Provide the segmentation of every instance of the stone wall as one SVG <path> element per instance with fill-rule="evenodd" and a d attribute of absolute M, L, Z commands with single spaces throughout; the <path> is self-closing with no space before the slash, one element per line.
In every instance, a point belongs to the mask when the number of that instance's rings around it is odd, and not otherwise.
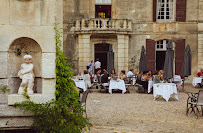
<path fill-rule="evenodd" d="M 29 127 L 32 123 L 31 113 L 23 113 L 12 107 L 15 102 L 20 102 L 26 99 L 21 95 L 16 94 L 20 84 L 21 80 L 16 75 L 19 70 L 20 64 L 24 63 L 23 62 L 23 57 L 25 54 L 29 54 L 33 56 L 33 60 L 35 77 L 35 85 L 34 89 L 35 93 L 30 96 L 31 100 L 39 103 L 43 103 L 50 100 L 55 98 L 55 87 L 56 81 L 55 76 L 55 60 L 56 56 L 55 37 L 54 39 L 55 32 L 54 28 L 55 16 L 62 27 L 63 20 L 63 7 L 62 9 L 63 1 L 61 0 L 1 0 L 0 9 L 0 69 L 0 84 L 8 85 L 9 89 L 11 89 L 11 93 L 0 94 L 0 128 L 24 128 Z M 17 51 L 18 47 L 21 51 L 21 55 L 17 55 Z M 25 122 L 18 122 L 23 121 Z"/>
<path fill-rule="evenodd" d="M 189 82 L 191 82 L 193 76 L 195 76 L 199 68 L 203 67 L 202 53 L 202 46 L 201 48 L 202 40 L 202 10 L 203 4 L 202 0 L 187 0 L 186 11 L 186 22 L 153 22 L 153 0 L 112 0 L 112 19 L 131 19 L 133 22 L 132 26 L 133 30 L 129 37 L 129 44 L 128 60 L 136 54 L 138 60 L 140 57 L 140 53 L 142 45 L 146 46 L 146 39 L 152 39 L 157 41 L 164 39 L 171 39 L 174 41 L 180 39 L 185 39 L 186 43 L 190 45 L 192 53 L 192 75 L 194 75 L 189 77 Z M 70 52 L 67 51 L 76 51 L 75 47 L 74 47 L 77 41 L 74 33 L 70 32 L 71 26 L 73 27 L 75 20 L 70 18 L 71 11 L 73 15 L 75 12 L 75 19 L 80 18 L 84 18 L 88 19 L 90 18 L 94 18 L 95 5 L 94 0 L 82 0 L 78 1 L 72 0 L 64 0 L 65 4 L 64 3 L 64 31 L 65 31 L 64 35 L 71 37 L 74 41 L 68 41 L 64 44 L 67 46 L 72 46 L 65 49 L 68 57 Z M 71 10 L 65 10 L 70 6 L 71 6 Z M 65 36 L 64 41 L 68 39 Z M 176 8 L 176 5 L 173 7 Z M 65 26 L 68 25 L 67 28 Z"/>

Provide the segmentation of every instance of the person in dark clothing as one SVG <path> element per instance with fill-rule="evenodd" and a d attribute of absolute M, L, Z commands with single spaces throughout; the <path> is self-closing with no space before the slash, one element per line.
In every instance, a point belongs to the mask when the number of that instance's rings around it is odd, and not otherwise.
<path fill-rule="evenodd" d="M 107 72 L 104 72 L 101 77 L 101 83 L 103 84 L 100 85 L 101 89 L 104 89 L 105 87 L 104 88 L 103 83 L 108 83 L 108 76 Z"/>
<path fill-rule="evenodd" d="M 147 92 L 148 88 L 148 81 L 149 79 L 147 75 L 147 71 L 144 71 L 142 76 L 141 79 L 142 84 L 144 89 L 144 92 Z"/>
<path fill-rule="evenodd" d="M 108 76 L 107 72 L 104 72 L 104 73 L 101 78 L 101 83 L 108 83 Z"/>

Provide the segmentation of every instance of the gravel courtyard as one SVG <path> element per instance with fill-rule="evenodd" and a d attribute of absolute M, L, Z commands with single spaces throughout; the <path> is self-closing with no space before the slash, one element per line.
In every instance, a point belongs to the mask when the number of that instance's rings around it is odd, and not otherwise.
<path fill-rule="evenodd" d="M 136 87 L 131 88 L 131 93 L 124 94 L 118 93 L 109 94 L 104 92 L 102 93 L 94 90 L 93 92 L 89 93 L 87 101 L 87 114 L 93 126 L 89 132 L 92 133 L 153 133 L 199 133 L 203 133 L 203 117 L 199 115 L 198 120 L 193 112 L 187 116 L 185 115 L 186 109 L 187 94 L 182 92 L 178 92 L 179 101 L 174 101 L 176 100 L 171 99 L 167 102 L 162 98 L 158 98 L 157 100 L 153 100 L 153 94 L 140 94 L 135 92 Z M 185 90 L 192 92 L 198 92 L 198 88 L 195 88 L 191 85 L 185 85 Z"/>

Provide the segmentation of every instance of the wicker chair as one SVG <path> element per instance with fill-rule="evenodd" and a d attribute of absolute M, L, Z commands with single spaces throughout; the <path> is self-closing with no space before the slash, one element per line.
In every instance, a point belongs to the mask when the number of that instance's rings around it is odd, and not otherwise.
<path fill-rule="evenodd" d="M 89 91 L 90 90 L 86 90 L 83 94 L 81 99 L 80 103 L 85 109 L 85 113 L 87 118 L 86 107 L 86 102 Z"/>
<path fill-rule="evenodd" d="M 199 90 L 199 93 L 193 93 L 187 92 L 188 96 L 187 102 L 186 115 L 188 115 L 189 110 L 192 109 L 191 113 L 192 112 L 194 112 L 197 116 L 198 119 L 198 115 L 200 112 L 198 108 L 198 106 L 201 106 L 202 114 L 203 117 L 203 90 Z M 195 111 L 196 108 L 196 113 Z"/>

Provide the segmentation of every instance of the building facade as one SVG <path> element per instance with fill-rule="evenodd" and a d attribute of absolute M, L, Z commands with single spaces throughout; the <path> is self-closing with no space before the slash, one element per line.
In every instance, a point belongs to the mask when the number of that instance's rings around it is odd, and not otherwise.
<path fill-rule="evenodd" d="M 62 27 L 63 1 L 61 0 L 1 0 L 0 3 L 0 70 L 0 85 L 7 85 L 11 92 L 4 93 L 0 90 L 0 129 L 19 128 L 27 128 L 31 126 L 32 122 L 32 113 L 24 113 L 18 109 L 13 107 L 13 103 L 20 102 L 27 100 L 23 95 L 18 95 L 17 93 L 21 83 L 21 81 L 18 76 L 18 72 L 21 68 L 21 64 L 24 62 L 23 55 L 30 54 L 33 58 L 34 72 L 35 78 L 33 90 L 34 90 L 34 94 L 30 96 L 30 100 L 39 103 L 44 103 L 52 99 L 55 99 L 55 88 L 56 82 L 55 65 L 56 51 L 55 32 L 54 28 L 55 18 L 56 16 L 58 20 Z"/>
<path fill-rule="evenodd" d="M 108 45 L 112 43 L 114 54 L 115 52 L 114 62 L 116 71 L 119 72 L 123 69 L 127 71 L 131 67 L 129 61 L 135 56 L 138 65 L 141 50 L 141 46 L 144 46 L 146 50 L 146 56 L 147 68 L 153 71 L 163 69 L 165 57 L 166 47 L 168 40 L 173 40 L 175 57 L 174 58 L 174 74 L 180 74 L 182 70 L 182 66 L 184 57 L 184 50 L 187 44 L 190 44 L 192 55 L 192 75 L 188 80 L 192 79 L 203 65 L 202 50 L 203 43 L 202 38 L 202 27 L 203 17 L 202 13 L 203 9 L 203 1 L 199 0 L 64 0 L 63 10 L 64 12 L 64 24 L 63 22 L 64 30 L 64 42 L 65 46 L 64 51 L 68 57 L 77 61 L 78 69 L 81 73 L 85 69 L 88 62 L 93 59 L 100 58 L 104 68 L 106 68 L 106 54 L 108 50 Z"/>

